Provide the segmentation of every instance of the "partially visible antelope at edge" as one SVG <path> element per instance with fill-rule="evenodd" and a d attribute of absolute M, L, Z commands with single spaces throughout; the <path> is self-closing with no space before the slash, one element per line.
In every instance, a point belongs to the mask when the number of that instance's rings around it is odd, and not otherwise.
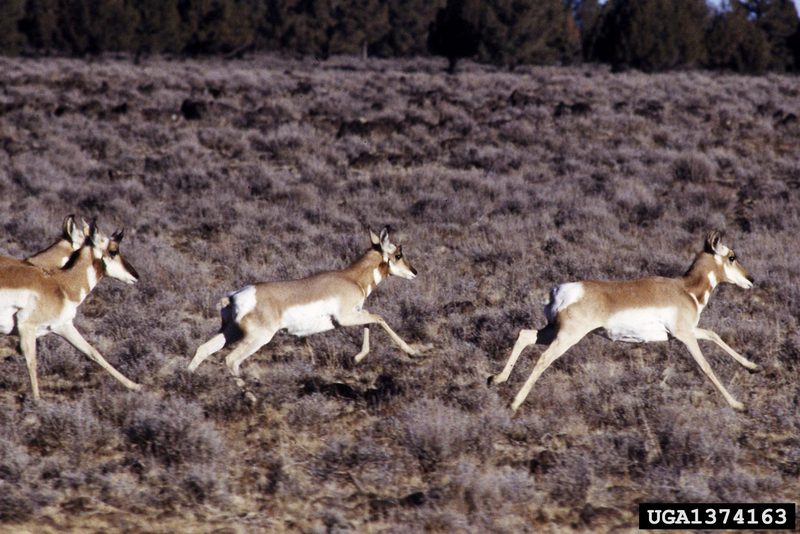
<path fill-rule="evenodd" d="M 278 331 L 285 329 L 289 334 L 300 337 L 326 331 L 338 326 L 353 326 L 377 323 L 405 353 L 413 355 L 417 352 L 398 336 L 381 316 L 363 310 L 364 301 L 381 282 L 392 275 L 411 280 L 418 274 L 403 254 L 401 246 L 390 243 L 387 226 L 379 236 L 370 231 L 372 247 L 351 265 L 341 270 L 318 273 L 299 280 L 267 282 L 247 286 L 228 295 L 221 303 L 222 326 L 219 333 L 198 348 L 188 368 L 192 372 L 210 355 L 237 341 L 239 345 L 227 355 L 225 362 L 233 376 L 239 378 L 241 364 L 247 358 L 269 342 Z M 358 363 L 369 353 L 369 328 L 365 327 L 361 351 L 354 356 Z"/>
<path fill-rule="evenodd" d="M 714 332 L 697 326 L 701 314 L 716 286 L 724 281 L 749 290 L 754 281 L 738 260 L 736 254 L 720 242 L 720 232 L 712 232 L 707 235 L 704 247 L 684 276 L 675 278 L 651 277 L 627 281 L 585 281 L 562 284 L 552 289 L 545 313 L 549 323 L 542 331 L 522 329 L 502 373 L 489 378 L 491 383 L 498 384 L 507 380 L 516 361 L 523 349 L 532 344 L 549 345 L 540 357 L 527 380 L 514 399 L 511 407 L 515 412 L 526 398 L 538 378 L 551 364 L 588 333 L 596 331 L 611 340 L 630 342 L 644 342 L 665 341 L 672 337 L 682 342 L 707 376 L 734 409 L 743 411 L 744 405 L 733 398 L 717 378 L 700 350 L 698 340 L 712 341 L 743 366 L 752 371 L 758 371 L 758 365 L 746 359 L 729 346 Z"/>
<path fill-rule="evenodd" d="M 34 401 L 40 398 L 36 366 L 36 339 L 51 332 L 60 335 L 81 352 L 100 365 L 129 389 L 137 390 L 141 387 L 124 376 L 106 361 L 98 351 L 88 343 L 74 326 L 73 321 L 79 306 L 104 275 L 133 285 L 138 279 L 138 274 L 119 252 L 119 244 L 123 237 L 123 232 L 117 232 L 109 238 L 100 233 L 92 222 L 85 230 L 86 237 L 82 246 L 72 254 L 66 264 L 59 270 L 49 272 L 39 267 L 22 262 L 0 265 L 0 335 L 18 334 L 20 338 L 20 347 L 28 368 Z"/>
<path fill-rule="evenodd" d="M 0 256 L 0 267 L 10 265 L 25 263 L 31 264 L 46 270 L 50 271 L 62 268 L 67 262 L 72 254 L 83 246 L 85 238 L 85 222 L 83 227 L 79 227 L 75 220 L 75 215 L 68 215 L 64 220 L 62 224 L 62 235 L 57 241 L 47 248 L 28 257 L 23 260 L 6 256 Z"/>

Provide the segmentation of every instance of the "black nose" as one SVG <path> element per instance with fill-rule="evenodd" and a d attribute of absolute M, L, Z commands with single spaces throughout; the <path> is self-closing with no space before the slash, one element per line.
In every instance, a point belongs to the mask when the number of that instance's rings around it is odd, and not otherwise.
<path fill-rule="evenodd" d="M 754 278 L 751 276 L 747 276 L 747 280 L 752 283 L 754 284 Z"/>
<path fill-rule="evenodd" d="M 411 267 L 411 271 L 413 275 L 417 275 L 417 270 L 415 268 Z"/>

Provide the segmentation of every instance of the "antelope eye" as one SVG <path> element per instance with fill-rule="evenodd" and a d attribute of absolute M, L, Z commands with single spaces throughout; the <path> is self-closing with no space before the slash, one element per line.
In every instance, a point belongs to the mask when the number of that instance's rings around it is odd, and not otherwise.
<path fill-rule="evenodd" d="M 398 261 L 402 258 L 402 254 L 397 254 L 395 257 L 396 260 Z"/>
<path fill-rule="evenodd" d="M 115 250 L 111 251 L 109 251 L 109 255 L 112 259 L 113 258 L 117 256 L 119 252 Z"/>
<path fill-rule="evenodd" d="M 736 256 L 732 254 L 732 255 L 729 256 L 729 261 L 732 263 L 736 261 Z"/>

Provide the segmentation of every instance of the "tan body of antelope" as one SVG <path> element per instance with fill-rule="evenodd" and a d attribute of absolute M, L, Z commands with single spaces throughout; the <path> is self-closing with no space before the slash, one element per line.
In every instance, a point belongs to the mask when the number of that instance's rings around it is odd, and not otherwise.
<path fill-rule="evenodd" d="M 345 269 L 320 273 L 298 280 L 269 282 L 250 285 L 230 294 L 222 303 L 222 326 L 219 333 L 198 348 L 188 368 L 192 372 L 210 355 L 237 341 L 238 346 L 227 355 L 226 364 L 235 377 L 239 377 L 242 362 L 270 341 L 278 331 L 283 330 L 294 336 L 305 336 L 333 329 L 336 325 L 349 326 L 379 324 L 402 350 L 411 355 L 417 353 L 391 329 L 383 318 L 363 309 L 364 301 L 381 281 L 392 275 L 408 279 L 415 279 L 416 271 L 402 254 L 402 247 L 391 244 L 386 227 L 378 237 L 371 231 L 372 248 Z M 369 330 L 365 327 L 362 349 L 355 357 L 356 362 L 361 361 L 369 351 Z"/>
<path fill-rule="evenodd" d="M 563 284 L 553 288 L 549 302 L 545 308 L 548 324 L 543 330 L 522 330 L 503 371 L 489 380 L 496 385 L 507 380 L 516 361 L 523 349 L 532 344 L 549 345 L 539 358 L 530 376 L 516 396 L 511 406 L 515 412 L 526 398 L 538 378 L 551 364 L 588 333 L 596 332 L 615 341 L 638 342 L 665 341 L 672 337 L 682 342 L 707 376 L 734 409 L 743 410 L 745 406 L 733 398 L 717 378 L 700 350 L 698 340 L 711 340 L 743 366 L 753 371 L 758 369 L 757 365 L 742 356 L 722 341 L 716 333 L 698 327 L 699 318 L 715 287 L 722 282 L 731 283 L 746 289 L 753 287 L 753 280 L 739 262 L 732 250 L 721 244 L 718 231 L 707 235 L 704 250 L 697 255 L 691 267 L 682 278 L 651 277 L 628 281 L 586 281 Z"/>
<path fill-rule="evenodd" d="M 51 332 L 58 334 L 91 359 L 99 364 L 129 389 L 140 389 L 139 385 L 131 381 L 120 373 L 103 358 L 101 354 L 88 343 L 74 326 L 73 321 L 79 306 L 104 275 L 132 284 L 138 280 L 138 274 L 119 254 L 119 244 L 123 233 L 115 233 L 110 239 L 104 236 L 93 225 L 88 227 L 83 245 L 72 254 L 63 268 L 50 272 L 33 265 L 22 263 L 0 265 L 0 334 L 6 335 L 16 333 L 20 338 L 20 346 L 28 367 L 34 400 L 40 399 L 36 366 L 36 339 Z"/>
<path fill-rule="evenodd" d="M 0 267 L 25 263 L 33 265 L 49 271 L 59 269 L 65 265 L 73 253 L 82 247 L 85 239 L 84 228 L 78 226 L 73 215 L 68 215 L 64 220 L 62 226 L 62 234 L 58 241 L 45 249 L 30 256 L 22 260 L 6 256 L 0 256 Z"/>

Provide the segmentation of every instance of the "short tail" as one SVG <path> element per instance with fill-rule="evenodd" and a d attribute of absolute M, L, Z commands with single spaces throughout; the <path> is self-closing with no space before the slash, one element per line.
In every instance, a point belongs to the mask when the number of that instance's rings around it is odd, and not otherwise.
<path fill-rule="evenodd" d="M 218 303 L 219 309 L 220 307 L 221 323 L 220 332 L 224 331 L 226 328 L 235 317 L 231 299 L 229 296 L 227 296 L 220 299 Z"/>
<path fill-rule="evenodd" d="M 545 307 L 544 312 L 549 323 L 554 323 L 557 317 L 559 312 L 565 309 L 574 303 L 580 300 L 583 295 L 583 285 L 579 282 L 572 282 L 559 285 L 551 289 L 550 296 L 550 300 Z"/>

